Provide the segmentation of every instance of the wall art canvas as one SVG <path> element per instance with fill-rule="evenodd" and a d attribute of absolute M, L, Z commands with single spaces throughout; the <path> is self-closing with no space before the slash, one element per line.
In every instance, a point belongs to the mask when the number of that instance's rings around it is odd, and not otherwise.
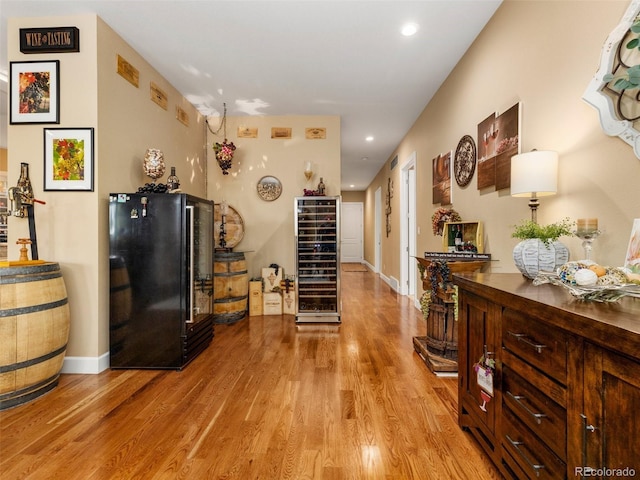
<path fill-rule="evenodd" d="M 438 203 L 442 205 L 448 205 L 452 203 L 451 186 L 452 168 L 452 164 L 451 160 L 452 156 L 452 151 L 447 152 L 447 153 L 440 155 L 432 160 L 433 175 L 432 176 L 432 203 Z"/>
<path fill-rule="evenodd" d="M 481 190 L 492 186 L 497 190 L 505 189 L 510 187 L 510 170 L 511 157 L 520 152 L 520 103 L 517 103 L 498 116 L 493 114 L 489 116 L 478 125 L 478 189 Z"/>

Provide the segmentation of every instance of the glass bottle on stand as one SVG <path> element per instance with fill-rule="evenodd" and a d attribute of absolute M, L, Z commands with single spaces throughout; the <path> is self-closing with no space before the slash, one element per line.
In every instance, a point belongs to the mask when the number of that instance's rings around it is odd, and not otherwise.
<path fill-rule="evenodd" d="M 598 218 L 593 218 L 589 219 L 577 219 L 577 228 L 575 234 L 578 238 L 582 239 L 582 244 L 585 254 L 585 260 L 592 260 L 591 256 L 592 252 L 592 242 L 602 233 L 598 229 Z"/>
<path fill-rule="evenodd" d="M 179 178 L 176 176 L 175 167 L 171 167 L 171 173 L 170 175 L 167 179 L 167 187 L 168 191 L 178 190 L 180 185 Z"/>

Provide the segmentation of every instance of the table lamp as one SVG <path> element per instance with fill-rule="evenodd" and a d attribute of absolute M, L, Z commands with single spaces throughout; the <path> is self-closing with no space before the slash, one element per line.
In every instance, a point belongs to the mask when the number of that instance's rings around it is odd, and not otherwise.
<path fill-rule="evenodd" d="M 531 211 L 531 218 L 532 222 L 537 223 L 537 209 L 539 205 L 539 201 L 538 197 L 554 195 L 557 191 L 557 178 L 558 156 L 557 152 L 551 151 L 542 151 L 534 150 L 530 152 L 516 155 L 511 158 L 511 196 L 516 197 L 530 197 L 529 204 Z"/>

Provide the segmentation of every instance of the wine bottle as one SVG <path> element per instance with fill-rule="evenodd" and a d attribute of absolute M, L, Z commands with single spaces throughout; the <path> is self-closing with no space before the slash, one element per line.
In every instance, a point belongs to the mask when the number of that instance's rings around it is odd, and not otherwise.
<path fill-rule="evenodd" d="M 171 191 L 179 189 L 180 183 L 178 178 L 176 175 L 175 171 L 175 167 L 171 167 L 171 173 L 167 180 L 167 188 L 170 192 Z"/>
<path fill-rule="evenodd" d="M 455 246 L 457 251 L 462 251 L 463 247 L 463 237 L 460 224 L 459 226 L 458 224 L 457 229 L 457 230 L 455 234 L 455 240 L 454 238 Z"/>

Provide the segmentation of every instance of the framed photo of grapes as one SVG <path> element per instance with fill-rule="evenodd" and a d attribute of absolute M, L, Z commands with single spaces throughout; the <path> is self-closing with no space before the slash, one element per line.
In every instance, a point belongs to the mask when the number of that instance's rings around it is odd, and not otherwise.
<path fill-rule="evenodd" d="M 44 128 L 44 191 L 93 191 L 94 187 L 94 128 L 76 128 L 72 129 L 58 128 Z"/>
<path fill-rule="evenodd" d="M 28 124 L 47 123 L 60 124 L 59 85 L 59 60 L 48 61 L 10 62 L 10 124 Z"/>

